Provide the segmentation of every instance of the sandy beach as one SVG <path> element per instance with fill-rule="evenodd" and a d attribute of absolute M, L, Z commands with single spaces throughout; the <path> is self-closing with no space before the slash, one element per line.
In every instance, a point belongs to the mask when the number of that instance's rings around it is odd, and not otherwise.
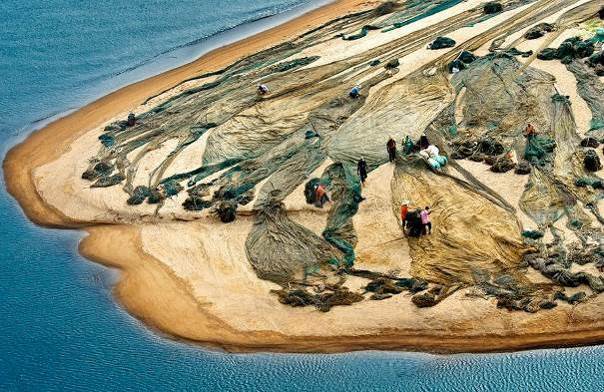
<path fill-rule="evenodd" d="M 128 112 L 149 98 L 168 90 L 183 81 L 201 74 L 218 70 L 250 54 L 285 41 L 302 33 L 337 17 L 372 4 L 369 0 L 343 0 L 334 2 L 304 15 L 284 24 L 243 40 L 212 51 L 193 62 L 137 83 L 127 86 L 97 100 L 31 134 L 25 143 L 21 143 L 10 150 L 3 163 L 9 193 L 17 199 L 27 216 L 37 224 L 52 227 L 78 227 L 86 224 L 69 218 L 43 204 L 32 190 L 31 171 L 57 158 L 68 148 L 71 142 L 87 131 L 105 123 L 120 113 Z"/>
<path fill-rule="evenodd" d="M 79 253 L 92 260 L 122 271 L 114 291 L 118 301 L 145 324 L 172 337 L 235 352 L 267 351 L 327 353 L 371 349 L 426 351 L 444 353 L 505 351 L 590 344 L 604 342 L 604 301 L 594 291 L 580 304 L 563 303 L 537 312 L 508 310 L 494 297 L 477 293 L 471 277 L 477 268 L 490 274 L 510 274 L 535 289 L 531 293 L 550 295 L 552 283 L 530 267 L 521 266 L 523 257 L 539 246 L 521 238 L 522 231 L 549 228 L 531 214 L 535 201 L 527 196 L 533 177 L 495 173 L 483 162 L 463 160 L 447 169 L 446 177 L 405 165 L 379 163 L 366 135 L 369 128 L 382 149 L 382 138 L 420 137 L 454 103 L 463 100 L 448 83 L 454 77 L 438 71 L 465 49 L 486 56 L 494 39 L 501 39 L 502 31 L 514 30 L 498 44 L 503 48 L 517 42 L 528 29 L 541 22 L 559 23 L 562 33 L 556 40 L 521 41 L 515 49 L 535 52 L 560 45 L 564 39 L 585 32 L 581 24 L 599 5 L 591 1 L 558 1 L 550 8 L 542 1 L 524 4 L 483 19 L 481 1 L 469 0 L 391 31 L 373 32 L 358 40 L 344 40 L 332 35 L 340 18 L 343 34 L 351 36 L 368 22 L 390 26 L 388 15 L 361 14 L 349 24 L 343 17 L 376 8 L 380 1 L 340 0 L 315 10 L 282 25 L 208 53 L 189 64 L 120 89 L 35 132 L 8 152 L 3 165 L 8 190 L 32 222 L 49 227 L 84 230 L 89 234 L 80 244 Z M 162 139 L 150 147 L 134 148 L 124 158 L 135 167 L 130 186 L 142 186 L 220 162 L 241 127 L 262 130 L 258 145 L 290 149 L 290 139 L 276 141 L 275 133 L 297 136 L 307 123 L 304 113 L 316 113 L 314 126 L 329 117 L 343 85 L 364 84 L 363 102 L 349 114 L 343 110 L 325 128 L 328 159 L 312 162 L 312 154 L 291 157 L 311 162 L 302 174 L 277 171 L 253 184 L 254 197 L 238 209 L 236 223 L 222 224 L 207 211 L 184 211 L 185 191 L 157 205 L 130 206 L 121 187 L 93 188 L 81 178 L 96 153 L 107 125 L 125 118 L 131 112 L 141 116 L 194 90 L 222 81 L 219 76 L 196 77 L 225 68 L 238 61 L 285 42 L 304 47 L 266 67 L 315 58 L 294 71 L 305 72 L 310 82 L 288 77 L 287 71 L 267 77 L 282 83 L 266 100 L 242 109 L 240 117 L 220 124 L 176 154 L 184 139 Z M 275 190 L 288 189 L 279 201 L 288 215 L 287 225 L 317 239 L 332 219 L 332 208 L 317 208 L 304 200 L 305 183 L 288 183 L 291 178 L 320 177 L 359 145 L 362 153 L 374 167 L 362 189 L 364 199 L 350 221 L 355 231 L 355 269 L 420 278 L 451 291 L 436 307 L 417 307 L 407 292 L 380 301 L 367 300 L 322 312 L 312 307 L 287 307 L 272 292 L 282 287 L 273 280 L 259 278 L 261 260 L 251 264 L 250 238 L 259 225 L 258 216 Z M 593 111 L 578 91 L 574 75 L 563 65 L 526 56 L 511 60 L 531 67 L 534 77 L 556 76 L 551 86 L 572 103 L 577 136 L 586 136 Z M 397 217 L 402 200 L 434 206 L 435 235 L 414 240 L 403 237 Z M 558 241 L 551 235 L 561 232 L 565 247 L 585 233 L 572 231 L 570 215 L 544 236 L 544 241 Z M 597 235 L 602 226 L 581 200 L 587 190 L 572 193 L 580 201 L 576 216 Z M 425 44 L 442 32 L 456 41 L 457 48 L 445 51 L 428 50 Z M 573 151 L 560 150 L 554 173 L 561 178 L 573 175 L 558 162 L 574 160 Z M 373 57 L 397 59 L 398 64 L 389 70 L 366 68 Z M 362 292 L 368 281 L 352 275 L 346 279 L 347 291 Z M 268 152 L 268 158 L 254 156 L 253 166 L 268 166 L 282 157 Z M 569 272 L 585 271 L 601 280 L 595 265 L 571 266 Z M 229 168 L 207 175 L 206 182 L 220 182 Z M 588 290 L 585 285 L 563 288 L 568 295 Z M 238 97 L 240 88 L 233 88 L 222 95 Z M 466 205 L 472 205 L 475 215 L 467 215 Z M 454 274 L 460 285 L 446 281 Z M 228 141 L 217 149 L 216 138 Z M 243 162 L 250 153 L 235 156 Z M 243 145 L 253 152 L 261 147 Z M 328 29 L 324 37 L 320 35 L 320 27 Z M 452 262 L 451 271 L 441 265 Z M 461 109 L 452 116 L 464 117 Z"/>

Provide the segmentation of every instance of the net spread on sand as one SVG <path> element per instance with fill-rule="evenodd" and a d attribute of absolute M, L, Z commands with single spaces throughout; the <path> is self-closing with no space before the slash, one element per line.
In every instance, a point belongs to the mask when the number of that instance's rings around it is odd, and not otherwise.
<path fill-rule="evenodd" d="M 527 6 L 522 17 L 512 18 L 440 55 L 436 60 L 401 78 L 397 60 L 464 26 L 495 17 L 479 7 L 343 59 L 320 63 L 321 55 L 305 56 L 304 52 L 331 39 L 359 40 L 378 28 L 388 32 L 455 5 L 458 1 L 430 1 L 398 3 L 340 18 L 287 43 L 250 56 L 221 71 L 198 77 L 206 82 L 170 98 L 136 117 L 134 126 L 123 120 L 109 125 L 99 139 L 99 149 L 83 176 L 94 187 L 120 186 L 124 191 L 124 202 L 133 206 L 151 202 L 161 209 L 166 199 L 186 192 L 183 208 L 192 212 L 214 211 L 223 222 L 235 221 L 239 208 L 249 206 L 255 220 L 246 242 L 246 254 L 258 277 L 280 283 L 284 288 L 275 292 L 282 303 L 294 306 L 316 306 L 322 310 L 363 300 L 365 294 L 347 289 L 346 276 L 353 275 L 369 280 L 364 290 L 378 300 L 409 290 L 417 307 L 433 306 L 460 288 L 476 287 L 480 296 L 496 297 L 500 307 L 529 311 L 552 308 L 558 300 L 578 302 L 581 298 L 564 294 L 564 287 L 588 286 L 596 294 L 604 289 L 600 276 L 570 272 L 573 261 L 604 265 L 601 219 L 596 205 L 602 197 L 601 179 L 584 168 L 584 156 L 569 100 L 556 92 L 554 76 L 521 63 L 516 57 L 531 54 L 499 47 L 502 38 L 519 31 L 573 3 L 567 0 L 551 1 L 502 1 L 504 10 Z M 399 144 L 406 139 L 405 154 L 399 152 L 391 182 L 393 215 L 382 219 L 397 219 L 400 203 L 411 199 L 417 206 L 432 205 L 433 235 L 408 239 L 412 261 L 410 276 L 355 269 L 358 234 L 353 221 L 363 203 L 363 192 L 355 163 L 363 156 L 370 172 L 389 162 L 384 143 L 392 136 Z M 413 147 L 424 133 L 446 156 L 488 163 L 496 173 L 511 170 L 530 176 L 518 206 L 536 225 L 538 230 L 523 232 L 515 207 L 454 161 L 433 171 Z M 580 56 L 564 55 L 566 66 L 577 78 L 577 90 L 593 114 L 591 131 L 599 141 L 604 117 L 604 85 Z M 284 201 L 297 192 L 309 203 L 329 209 L 324 227 L 319 234 L 292 219 Z M 201 142 L 205 146 L 194 169 L 167 175 L 169 166 L 190 146 Z M 598 11 L 593 1 L 562 14 L 556 29 L 561 32 L 569 22 L 586 20 Z M 168 145 L 174 146 L 142 183 L 137 175 L 141 162 L 152 153 Z M 539 270 L 551 283 L 534 284 L 525 276 L 528 267 Z M 325 206 L 315 197 L 318 186 L 324 186 L 332 202 Z M 450 63 L 463 53 L 463 67 L 449 79 Z M 479 58 L 470 52 L 491 41 L 492 53 Z M 560 222 L 578 239 L 572 247 L 565 241 Z M 353 99 L 347 92 L 359 82 L 362 95 Z M 271 87 L 266 95 L 256 93 L 260 83 Z M 538 132 L 524 134 L 529 122 Z M 593 224 L 589 214 L 595 216 L 599 226 Z M 544 241 L 548 231 L 554 240 Z"/>

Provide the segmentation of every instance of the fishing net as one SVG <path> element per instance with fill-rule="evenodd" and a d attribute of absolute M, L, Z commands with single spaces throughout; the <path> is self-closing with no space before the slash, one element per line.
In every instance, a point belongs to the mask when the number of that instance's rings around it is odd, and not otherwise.
<path fill-rule="evenodd" d="M 364 287 L 374 300 L 382 300 L 405 291 L 415 294 L 412 302 L 421 307 L 434 305 L 460 288 L 477 284 L 503 307 L 530 311 L 551 306 L 552 293 L 541 291 L 525 281 L 519 267 L 527 248 L 512 206 L 453 162 L 434 173 L 416 155 L 415 143 L 425 131 L 442 152 L 445 164 L 450 140 L 458 157 L 486 161 L 502 172 L 512 168 L 504 154 L 514 150 L 521 156 L 526 152 L 525 172 L 531 175 L 520 206 L 538 225 L 541 232 L 565 214 L 581 238 L 588 221 L 576 206 L 577 199 L 591 201 L 598 182 L 587 180 L 580 161 L 576 166 L 579 142 L 571 131 L 574 124 L 568 101 L 556 96 L 553 76 L 519 63 L 512 55 L 530 55 L 514 50 L 478 58 L 469 51 L 502 34 L 497 27 L 440 57 L 433 65 L 445 65 L 457 60 L 461 64 L 450 85 L 445 69 L 423 73 L 423 69 L 393 80 L 404 56 L 424 48 L 431 40 L 485 18 L 482 6 L 469 11 L 345 59 L 319 63 L 319 56 L 305 56 L 302 52 L 339 34 L 345 39 L 358 40 L 374 28 L 398 28 L 461 1 L 412 1 L 343 17 L 284 44 L 253 55 L 215 73 L 200 76 L 196 86 L 167 99 L 130 123 L 119 120 L 107 127 L 99 139 L 99 149 L 83 175 L 94 187 L 122 185 L 128 205 L 158 204 L 158 212 L 166 198 L 186 192 L 183 208 L 195 214 L 209 210 L 224 222 L 235 222 L 242 205 L 255 222 L 245 242 L 246 254 L 258 276 L 283 285 L 275 294 L 282 303 L 294 306 L 314 306 L 321 310 L 362 301 L 364 295 L 344 287 L 347 274 L 371 280 Z M 392 208 L 397 211 L 403 198 L 433 207 L 434 235 L 421 237 L 423 226 L 417 210 L 408 214 L 412 267 L 411 278 L 354 269 L 358 236 L 352 221 L 363 201 L 361 184 L 355 170 L 358 159 L 364 156 L 370 171 L 387 162 L 386 141 L 392 136 L 400 145 L 392 187 Z M 289 196 L 299 191 L 309 204 L 316 204 L 316 188 L 324 185 L 331 200 L 325 226 L 312 232 L 284 208 Z M 578 89 L 594 113 L 602 113 L 600 85 L 592 79 Z M 551 15 L 566 3 L 558 2 L 547 7 L 532 7 L 526 17 L 505 24 L 512 32 L 530 25 L 529 16 Z M 575 41 L 566 50 L 574 56 L 589 53 L 589 46 Z M 151 170 L 142 173 L 143 163 L 153 153 L 163 156 Z M 358 82 L 363 86 L 357 99 L 348 98 L 348 91 Z M 592 278 L 571 276 L 560 284 L 580 280 L 596 287 Z M 523 132 L 529 121 L 540 133 L 525 138 Z M 269 93 L 259 96 L 256 91 L 258 84 L 270 86 Z M 501 2 L 511 9 L 527 2 Z M 318 178 L 310 178 L 323 165 L 328 166 Z M 183 157 L 193 149 L 198 156 L 189 155 L 185 166 Z M 452 42 L 440 39 L 446 48 Z"/>
<path fill-rule="evenodd" d="M 349 41 L 357 40 L 367 36 L 368 32 L 373 30 L 377 30 L 380 28 L 375 26 L 369 25 L 365 25 L 367 26 L 363 26 L 360 32 L 356 34 L 348 35 L 349 36 L 342 35 L 342 39 Z"/>
<path fill-rule="evenodd" d="M 598 76 L 588 67 L 583 62 L 577 61 L 567 64 L 567 69 L 573 73 L 577 82 L 577 92 L 587 104 L 592 114 L 590 133 L 594 135 L 597 139 L 602 140 L 603 134 L 602 130 L 604 127 L 604 85 Z"/>
<path fill-rule="evenodd" d="M 353 167 L 339 163 L 329 166 L 323 176 L 329 185 L 334 203 L 329 213 L 326 226 L 322 234 L 326 241 L 333 245 L 343 253 L 343 263 L 346 267 L 350 267 L 354 264 L 355 258 L 354 248 L 356 244 L 357 240 L 352 221 L 353 216 L 358 212 L 359 204 L 362 200 L 360 179 L 353 171 Z"/>
<path fill-rule="evenodd" d="M 440 73 L 432 77 L 425 77 L 421 73 L 417 73 L 393 83 L 377 91 L 340 128 L 330 141 L 327 147 L 329 157 L 335 162 L 344 162 L 351 165 L 356 163 L 360 157 L 364 157 L 370 167 L 377 167 L 388 161 L 388 157 L 385 145 L 387 140 L 391 137 L 396 140 L 401 141 L 408 136 L 413 140 L 418 140 L 422 133 L 440 112 L 448 106 L 453 99 L 452 93 L 447 83 L 445 76 Z M 370 128 L 372 134 L 372 138 L 367 138 L 367 132 Z"/>
<path fill-rule="evenodd" d="M 550 157 L 556 146 L 555 141 L 549 137 L 545 135 L 529 135 L 527 138 L 526 148 L 524 152 L 524 158 L 529 162 L 535 165 L 544 166 L 548 161 L 548 157 Z"/>
<path fill-rule="evenodd" d="M 302 279 L 305 269 L 312 267 L 318 267 L 327 263 L 332 258 L 341 259 L 341 252 L 308 229 L 290 220 L 281 202 L 267 199 L 266 203 L 256 216 L 254 225 L 246 241 L 246 249 L 249 260 L 260 278 L 272 280 L 278 282 L 287 282 L 296 278 Z"/>
<path fill-rule="evenodd" d="M 475 271 L 487 271 L 494 274 L 499 274 L 513 269 L 517 266 L 526 250 L 520 237 L 520 233 L 514 215 L 493 204 L 490 200 L 479 193 L 467 188 L 451 178 L 440 176 L 424 169 L 418 164 L 412 165 L 397 165 L 392 186 L 395 205 L 405 200 L 413 200 L 414 204 L 422 206 L 430 206 L 432 210 L 433 234 L 409 240 L 413 260 L 412 275 L 430 282 L 451 286 L 461 283 L 471 285 L 475 283 L 474 276 Z"/>
<path fill-rule="evenodd" d="M 491 14 L 498 13 L 502 11 L 503 11 L 503 5 L 499 2 L 488 2 L 484 5 L 483 9 L 485 14 Z"/>

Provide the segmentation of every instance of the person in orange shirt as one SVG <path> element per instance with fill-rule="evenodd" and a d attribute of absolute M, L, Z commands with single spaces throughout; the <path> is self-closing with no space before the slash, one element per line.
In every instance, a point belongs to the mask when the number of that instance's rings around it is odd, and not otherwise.
<path fill-rule="evenodd" d="M 524 136 L 527 137 L 532 136 L 536 134 L 536 130 L 534 126 L 533 125 L 529 123 L 526 128 L 524 132 Z"/>
<path fill-rule="evenodd" d="M 316 200 L 317 206 L 318 206 L 322 208 L 325 203 L 329 201 L 329 199 L 326 193 L 327 193 L 326 186 L 323 184 L 319 184 L 316 189 Z"/>
<path fill-rule="evenodd" d="M 409 202 L 405 201 L 404 201 L 401 206 L 401 216 L 400 214 L 401 220 L 401 226 L 405 232 L 406 229 L 407 223 L 407 217 L 409 209 Z"/>

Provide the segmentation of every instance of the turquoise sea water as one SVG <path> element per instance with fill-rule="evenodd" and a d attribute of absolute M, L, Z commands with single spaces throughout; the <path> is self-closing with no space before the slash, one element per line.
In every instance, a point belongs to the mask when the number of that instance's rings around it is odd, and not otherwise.
<path fill-rule="evenodd" d="M 416 353 L 365 352 L 335 355 L 227 354 L 173 341 L 147 329 L 124 311 L 110 294 L 118 273 L 82 259 L 75 250 L 81 233 L 38 228 L 27 221 L 2 184 L 0 195 L 0 391 L 104 390 L 113 391 L 165 390 L 220 391 L 532 391 L 543 390 L 604 391 L 604 349 L 600 347 L 534 351 L 509 354 L 439 356 Z M 0 127 L 2 154 L 44 119 L 75 108 L 119 86 L 190 60 L 204 50 L 289 17 L 300 9 L 280 14 L 298 5 L 309 7 L 317 4 L 302 0 L 178 0 L 5 0 L 0 3 Z M 218 35 L 213 34 L 238 25 L 242 26 Z M 280 16 L 247 23 L 276 13 Z"/>

